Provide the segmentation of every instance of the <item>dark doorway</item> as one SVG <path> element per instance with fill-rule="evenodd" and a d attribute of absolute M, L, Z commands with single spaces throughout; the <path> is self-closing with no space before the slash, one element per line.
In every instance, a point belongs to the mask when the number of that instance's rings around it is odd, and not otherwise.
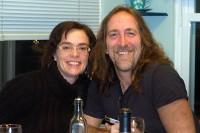
<path fill-rule="evenodd" d="M 197 22 L 196 25 L 196 34 L 195 39 L 196 37 L 195 43 L 196 41 L 195 51 L 196 55 L 195 56 L 195 103 L 194 110 L 199 119 L 200 119 L 200 22 Z M 200 13 L 200 0 L 196 0 L 196 13 Z"/>

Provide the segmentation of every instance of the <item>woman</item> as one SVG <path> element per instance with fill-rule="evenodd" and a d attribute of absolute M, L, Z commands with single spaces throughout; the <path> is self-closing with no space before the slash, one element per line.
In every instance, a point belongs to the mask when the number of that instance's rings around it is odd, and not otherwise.
<path fill-rule="evenodd" d="M 88 62 L 88 58 L 90 49 L 92 49 L 96 41 L 95 36 L 92 31 L 88 26 L 72 21 L 68 21 L 66 22 L 62 22 L 56 26 L 53 30 L 50 35 L 49 42 L 45 48 L 45 53 L 42 59 L 42 69 L 34 72 L 30 72 L 25 74 L 20 75 L 11 80 L 7 82 L 0 94 L 0 123 L 14 123 L 21 124 L 24 133 L 64 133 L 68 132 L 70 119 L 72 118 L 73 112 L 73 102 L 75 97 L 81 97 L 85 100 L 89 80 L 84 71 L 86 69 Z"/>

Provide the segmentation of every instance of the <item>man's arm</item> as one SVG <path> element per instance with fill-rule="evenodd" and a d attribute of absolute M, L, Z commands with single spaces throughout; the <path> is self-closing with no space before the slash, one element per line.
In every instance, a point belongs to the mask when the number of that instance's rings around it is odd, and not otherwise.
<path fill-rule="evenodd" d="M 84 118 L 86 119 L 88 126 L 88 133 L 110 133 L 110 130 L 99 128 L 100 125 L 102 121 L 102 119 L 95 118 L 88 115 L 85 115 L 84 113 Z"/>
<path fill-rule="evenodd" d="M 111 126 L 110 125 L 110 129 L 104 128 L 98 128 L 88 124 L 88 133 L 119 133 L 119 123 L 118 123 L 116 124 L 115 124 Z"/>
<path fill-rule="evenodd" d="M 111 133 L 111 131 L 106 129 L 94 127 L 94 126 L 88 124 L 88 133 Z"/>
<path fill-rule="evenodd" d="M 102 119 L 99 119 L 88 115 L 84 114 L 84 118 L 86 119 L 87 123 L 88 124 L 98 128 L 100 125 L 102 121 Z"/>
<path fill-rule="evenodd" d="M 195 133 L 194 119 L 193 118 L 192 112 L 189 105 L 188 101 L 184 99 L 180 99 L 180 100 L 175 101 L 171 103 L 159 108 L 158 111 L 160 118 L 165 128 L 168 133 Z"/>

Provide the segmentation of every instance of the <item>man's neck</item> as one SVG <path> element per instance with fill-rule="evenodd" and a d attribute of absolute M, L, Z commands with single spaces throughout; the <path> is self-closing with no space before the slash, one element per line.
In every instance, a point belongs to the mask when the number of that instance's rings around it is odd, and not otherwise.
<path fill-rule="evenodd" d="M 120 83 L 121 89 L 123 93 L 127 90 L 131 83 L 132 83 L 133 79 L 131 75 L 131 72 L 118 72 L 117 74 L 120 81 Z"/>

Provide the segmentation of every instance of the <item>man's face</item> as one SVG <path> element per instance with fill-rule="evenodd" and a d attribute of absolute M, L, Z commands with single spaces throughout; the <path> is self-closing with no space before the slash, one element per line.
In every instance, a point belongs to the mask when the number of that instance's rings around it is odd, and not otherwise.
<path fill-rule="evenodd" d="M 115 66 L 116 72 L 131 72 L 134 68 L 139 59 L 142 48 L 140 34 L 138 28 L 138 24 L 136 20 L 128 13 L 124 11 L 121 11 L 112 16 L 108 22 L 107 26 L 108 28 L 106 39 L 106 43 L 107 47 L 106 52 L 109 55 Z"/>

